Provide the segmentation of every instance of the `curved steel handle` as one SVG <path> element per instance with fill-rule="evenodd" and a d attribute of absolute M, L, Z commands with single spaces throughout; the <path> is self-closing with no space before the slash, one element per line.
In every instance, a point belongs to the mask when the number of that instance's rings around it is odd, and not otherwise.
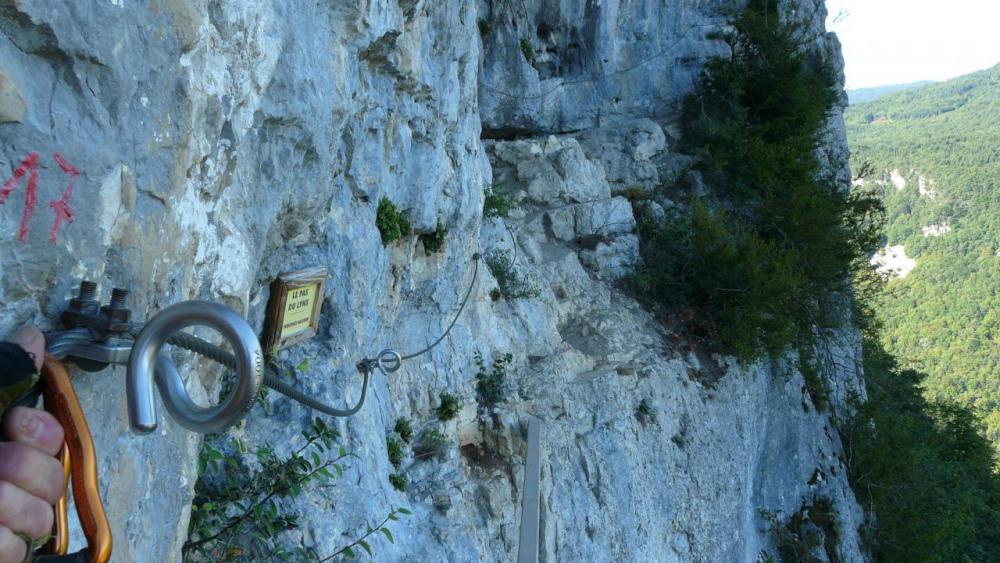
<path fill-rule="evenodd" d="M 129 360 L 127 374 L 127 393 L 130 424 L 137 432 L 150 432 L 156 428 L 157 420 L 153 390 L 154 371 L 163 402 L 169 413 L 185 428 L 202 433 L 218 432 L 237 422 L 252 406 L 263 379 L 263 356 L 258 338 L 252 329 L 241 316 L 232 309 L 218 303 L 194 300 L 177 303 L 164 309 L 148 321 L 135 340 Z M 209 326 L 220 332 L 231 344 L 236 360 L 237 381 L 234 388 L 226 398 L 213 407 L 200 407 L 191 400 L 173 362 L 159 351 L 170 335 L 184 328 L 195 325 Z"/>

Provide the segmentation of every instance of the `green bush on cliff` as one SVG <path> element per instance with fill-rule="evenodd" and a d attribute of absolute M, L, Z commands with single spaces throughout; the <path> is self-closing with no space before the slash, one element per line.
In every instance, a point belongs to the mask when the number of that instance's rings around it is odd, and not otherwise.
<path fill-rule="evenodd" d="M 339 437 L 338 431 L 317 417 L 302 434 L 304 441 L 283 458 L 271 444 L 264 444 L 251 454 L 241 440 L 225 434 L 208 435 L 198 460 L 199 476 L 192 502 L 187 541 L 182 546 L 183 561 L 243 562 L 248 561 L 326 561 L 343 555 L 354 556 L 358 547 L 371 554 L 370 536 L 383 535 L 392 543 L 392 535 L 386 525 L 400 514 L 409 515 L 410 511 L 404 508 L 391 509 L 381 522 L 353 541 L 324 559 L 313 547 L 294 545 L 294 540 L 282 537 L 286 531 L 300 528 L 299 513 L 290 501 L 299 498 L 309 487 L 326 486 L 334 477 L 343 478 L 345 470 L 342 464 L 348 457 L 357 457 L 334 443 Z M 252 463 L 246 458 L 252 455 L 257 463 Z"/>
<path fill-rule="evenodd" d="M 857 414 L 842 431 L 851 484 L 861 506 L 875 513 L 863 535 L 876 561 L 993 561 L 1000 552 L 1000 476 L 995 471 L 997 459 L 989 441 L 981 435 L 983 424 L 971 411 L 954 403 L 929 401 L 923 397 L 919 386 L 924 376 L 913 371 L 900 369 L 893 358 L 884 351 L 876 340 L 867 339 L 864 346 L 864 368 L 868 401 L 857 405 Z"/>
<path fill-rule="evenodd" d="M 458 398 L 444 389 L 439 394 L 439 404 L 435 411 L 437 417 L 440 421 L 445 422 L 456 418 L 461 408 L 461 404 Z"/>
<path fill-rule="evenodd" d="M 429 256 L 434 253 L 440 253 L 443 249 L 447 232 L 442 223 L 438 221 L 434 232 L 421 234 L 418 238 L 424 247 L 425 255 Z"/>
<path fill-rule="evenodd" d="M 832 294 L 846 291 L 853 274 L 871 275 L 867 257 L 878 246 L 882 214 L 878 198 L 852 194 L 824 171 L 817 156 L 823 127 L 838 98 L 834 74 L 825 62 L 801 49 L 793 26 L 780 22 L 775 3 L 752 0 L 746 10 L 732 20 L 732 32 L 724 35 L 731 54 L 708 61 L 699 86 L 684 102 L 682 150 L 695 156 L 698 169 L 713 196 L 691 196 L 683 211 L 666 218 L 640 217 L 638 228 L 644 264 L 631 281 L 641 295 L 675 309 L 694 311 L 693 319 L 723 350 L 748 359 L 764 353 L 777 355 L 790 345 L 810 342 L 815 327 L 834 326 L 836 317 L 827 305 Z"/>
<path fill-rule="evenodd" d="M 411 224 L 407 217 L 397 209 L 396 205 L 388 198 L 382 197 L 379 202 L 376 213 L 376 226 L 379 231 L 383 244 L 386 245 L 400 238 L 411 235 Z"/>
<path fill-rule="evenodd" d="M 498 287 L 498 295 L 496 297 L 491 291 L 491 297 L 495 302 L 501 296 L 506 300 L 531 299 L 539 297 L 540 290 L 533 279 L 516 268 L 513 257 L 503 250 L 496 249 L 485 255 L 484 260 L 491 273 L 497 281 Z"/>

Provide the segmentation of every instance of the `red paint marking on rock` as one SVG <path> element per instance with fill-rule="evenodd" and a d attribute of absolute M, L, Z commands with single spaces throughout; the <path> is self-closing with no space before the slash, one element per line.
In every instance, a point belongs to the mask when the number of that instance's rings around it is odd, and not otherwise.
<path fill-rule="evenodd" d="M 37 153 L 30 153 L 24 159 L 9 179 L 5 182 L 0 190 L 0 204 L 4 204 L 6 200 L 25 174 L 29 175 L 21 222 L 19 228 L 18 240 L 22 242 L 26 240 L 28 229 L 28 222 L 34 211 L 37 201 L 38 167 L 38 158 Z"/>
<path fill-rule="evenodd" d="M 76 178 L 79 174 L 79 170 L 67 162 L 59 153 L 55 153 L 54 158 L 62 171 L 70 175 L 68 184 L 60 199 L 50 201 L 49 205 L 53 210 L 55 214 L 54 222 L 50 231 L 50 240 L 51 244 L 55 245 L 62 222 L 73 223 L 74 211 L 69 204 L 69 200 L 72 195 L 74 185 Z"/>

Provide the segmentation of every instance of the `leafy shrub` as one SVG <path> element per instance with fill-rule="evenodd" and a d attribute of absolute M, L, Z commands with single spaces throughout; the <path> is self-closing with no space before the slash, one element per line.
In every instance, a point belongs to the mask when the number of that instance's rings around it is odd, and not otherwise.
<path fill-rule="evenodd" d="M 498 284 L 498 288 L 501 296 L 508 300 L 537 298 L 540 294 L 540 290 L 532 281 L 514 267 L 513 261 L 509 254 L 500 250 L 495 250 L 486 255 L 485 260 L 487 265 Z"/>
<path fill-rule="evenodd" d="M 529 65 L 534 65 L 536 61 L 535 52 L 534 48 L 532 46 L 530 39 L 526 37 L 522 37 L 519 42 L 519 46 L 521 51 Z"/>
<path fill-rule="evenodd" d="M 509 196 L 489 189 L 485 196 L 483 211 L 483 216 L 487 218 L 502 218 L 506 217 L 512 207 L 512 203 Z"/>
<path fill-rule="evenodd" d="M 971 411 L 952 403 L 928 401 L 922 397 L 920 386 L 923 376 L 911 370 L 902 370 L 875 340 L 864 342 L 864 368 L 868 401 L 854 406 L 858 411 L 843 430 L 850 482 L 862 507 L 872 507 L 866 535 L 868 546 L 876 561 L 990 561 L 1000 550 L 1000 476 L 995 471 L 997 457 L 988 440 L 981 435 L 982 423 Z"/>
<path fill-rule="evenodd" d="M 386 245 L 402 237 L 409 236 L 411 232 L 411 226 L 409 220 L 396 207 L 394 203 L 387 198 L 383 197 L 379 202 L 376 214 L 376 226 L 380 233 L 383 244 Z"/>
<path fill-rule="evenodd" d="M 368 538 L 379 533 L 385 536 L 391 544 L 395 542 L 392 533 L 385 525 L 390 521 L 397 521 L 399 514 L 410 515 L 413 513 L 406 508 L 398 508 L 393 510 L 379 523 L 374 526 L 369 525 L 366 533 L 350 544 L 333 553 L 329 556 L 319 560 L 318 563 L 325 563 L 341 556 L 348 558 L 355 558 L 359 554 L 354 550 L 359 546 L 364 550 L 370 558 L 373 554 Z"/>
<path fill-rule="evenodd" d="M 631 282 L 643 297 L 676 309 L 691 308 L 719 331 L 715 337 L 724 349 L 746 359 L 765 353 L 777 355 L 791 344 L 810 341 L 815 327 L 833 326 L 837 317 L 829 307 L 831 293 L 846 292 L 853 272 L 871 271 L 867 259 L 878 245 L 882 215 L 877 198 L 848 194 L 832 177 L 822 175 L 816 151 L 822 127 L 837 98 L 834 76 L 826 63 L 801 52 L 792 27 L 779 21 L 776 3 L 754 0 L 731 22 L 734 30 L 727 38 L 732 55 L 709 60 L 698 88 L 684 103 L 683 149 L 697 157 L 698 167 L 717 199 L 692 198 L 689 213 L 658 220 L 646 212 L 637 223 L 643 264 Z"/>
<path fill-rule="evenodd" d="M 260 469 L 254 469 L 242 458 L 249 453 L 241 441 L 224 435 L 210 436 L 204 444 L 199 459 L 199 479 L 196 485 L 187 539 L 182 549 L 184 561 L 295 561 L 320 559 L 314 550 L 300 546 L 290 550 L 278 541 L 281 533 L 298 527 L 299 514 L 284 507 L 282 499 L 298 497 L 312 482 L 322 483 L 343 475 L 342 461 L 351 455 L 342 447 L 333 448 L 338 436 L 336 430 L 317 418 L 303 434 L 305 441 L 286 458 L 279 457 L 271 445 L 260 446 L 255 453 Z M 371 549 L 365 540 L 370 533 L 336 553 L 345 553 L 358 544 L 367 550 Z M 387 521 L 396 519 L 396 513 L 410 514 L 406 509 L 392 510 L 376 529 L 381 529 Z M 391 532 L 387 530 L 383 533 L 391 540 Z"/>
<path fill-rule="evenodd" d="M 461 407 L 460 402 L 457 397 L 444 390 L 442 390 L 439 395 L 439 405 L 436 410 L 436 416 L 440 421 L 445 422 L 454 419 L 457 415 Z"/>
<path fill-rule="evenodd" d="M 436 428 L 428 428 L 421 433 L 414 447 L 415 458 L 422 459 L 434 458 L 443 459 L 447 451 L 448 442 L 444 435 Z"/>
<path fill-rule="evenodd" d="M 482 354 L 477 352 L 474 359 L 477 369 L 476 377 L 477 383 L 477 392 L 480 403 L 486 406 L 492 407 L 506 401 L 505 383 L 507 376 L 507 368 L 514 357 L 508 353 L 494 359 L 488 372 Z"/>
<path fill-rule="evenodd" d="M 444 245 L 445 236 L 447 232 L 441 222 L 437 221 L 435 232 L 431 233 L 421 234 L 418 238 L 424 247 L 425 255 L 429 256 L 434 253 L 438 253 L 443 249 Z"/>
<path fill-rule="evenodd" d="M 393 488 L 401 492 L 405 492 L 408 484 L 406 476 L 401 473 L 394 473 L 389 475 L 389 481 Z"/>
<path fill-rule="evenodd" d="M 404 455 L 402 444 L 392 436 L 387 438 L 387 452 L 389 461 L 397 470 L 401 465 Z"/>
<path fill-rule="evenodd" d="M 408 419 L 401 417 L 396 420 L 394 427 L 394 430 L 403 442 L 409 444 L 412 437 L 412 425 Z"/>

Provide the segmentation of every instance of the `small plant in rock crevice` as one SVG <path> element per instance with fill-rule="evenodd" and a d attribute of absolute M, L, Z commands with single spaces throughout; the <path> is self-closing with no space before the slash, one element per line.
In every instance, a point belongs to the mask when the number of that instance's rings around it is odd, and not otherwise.
<path fill-rule="evenodd" d="M 497 282 L 500 295 L 507 300 L 530 299 L 540 296 L 541 292 L 534 282 L 515 268 L 512 259 L 508 253 L 500 250 L 495 250 L 484 256 L 487 266 Z"/>
<path fill-rule="evenodd" d="M 655 422 L 656 418 L 655 413 L 648 399 L 643 397 L 637 406 L 634 413 L 637 420 L 644 426 L 651 422 Z"/>
<path fill-rule="evenodd" d="M 425 255 L 428 256 L 432 254 L 441 252 L 444 246 L 445 236 L 447 233 L 442 223 L 438 221 L 434 232 L 419 235 L 418 237 L 424 248 Z"/>
<path fill-rule="evenodd" d="M 396 420 L 394 427 L 394 430 L 403 442 L 408 444 L 411 442 L 413 430 L 410 421 L 405 418 L 401 417 Z"/>
<path fill-rule="evenodd" d="M 333 443 L 339 437 L 336 430 L 317 418 L 302 434 L 305 442 L 286 457 L 280 456 L 270 444 L 264 444 L 253 453 L 260 468 L 256 468 L 244 458 L 250 454 L 242 441 L 223 435 L 211 435 L 204 444 L 199 459 L 199 477 L 192 506 L 187 540 L 182 548 L 183 560 L 188 561 L 290 561 L 313 560 L 326 561 L 339 554 L 354 553 L 353 549 L 358 546 L 371 553 L 371 547 L 367 540 L 371 531 L 331 556 L 323 559 L 313 549 L 300 546 L 289 548 L 279 540 L 282 532 L 299 527 L 299 514 L 289 507 L 288 500 L 295 499 L 314 483 L 322 484 L 334 478 L 343 476 L 343 460 L 354 455 Z M 391 532 L 384 526 L 388 521 L 397 519 L 397 514 L 410 514 L 408 510 L 400 508 L 391 511 L 376 530 L 393 542 Z"/>
<path fill-rule="evenodd" d="M 408 483 L 405 475 L 401 473 L 394 473 L 390 474 L 388 480 L 395 490 L 402 492 L 406 491 Z"/>
<path fill-rule="evenodd" d="M 414 454 L 417 459 L 427 459 L 436 458 L 440 460 L 444 458 L 446 454 L 448 446 L 448 442 L 446 438 L 438 428 L 426 428 L 420 435 L 414 447 Z"/>
<path fill-rule="evenodd" d="M 479 401 L 483 406 L 493 407 L 506 401 L 506 384 L 508 367 L 514 358 L 510 353 L 495 357 L 488 371 L 483 356 L 478 350 L 475 355 L 474 360 L 477 370 L 475 377 L 477 382 L 476 388 Z"/>
<path fill-rule="evenodd" d="M 506 217 L 513 205 L 509 196 L 492 190 L 486 192 L 483 209 L 483 216 L 486 218 L 498 218 L 502 219 Z"/>
<path fill-rule="evenodd" d="M 528 64 L 533 66 L 536 61 L 535 51 L 531 43 L 530 39 L 526 37 L 522 37 L 519 42 L 519 46 L 521 51 L 525 58 Z"/>
<path fill-rule="evenodd" d="M 400 238 L 411 235 L 411 225 L 409 220 L 403 213 L 399 211 L 394 203 L 387 198 L 383 197 L 379 202 L 376 213 L 376 226 L 380 233 L 383 245 L 387 245 L 392 242 Z"/>
<path fill-rule="evenodd" d="M 439 395 L 439 405 L 435 411 L 437 417 L 440 421 L 445 422 L 454 419 L 457 415 L 461 407 L 460 402 L 457 397 L 447 391 L 442 390 Z"/>
<path fill-rule="evenodd" d="M 403 448 L 401 442 L 394 437 L 390 436 L 386 439 L 387 447 L 387 454 L 390 462 L 397 470 L 401 465 L 403 460 L 404 454 Z"/>
<path fill-rule="evenodd" d="M 480 35 L 485 38 L 491 35 L 493 31 L 493 27 L 491 23 L 487 20 L 483 18 L 477 18 L 477 24 Z"/>

